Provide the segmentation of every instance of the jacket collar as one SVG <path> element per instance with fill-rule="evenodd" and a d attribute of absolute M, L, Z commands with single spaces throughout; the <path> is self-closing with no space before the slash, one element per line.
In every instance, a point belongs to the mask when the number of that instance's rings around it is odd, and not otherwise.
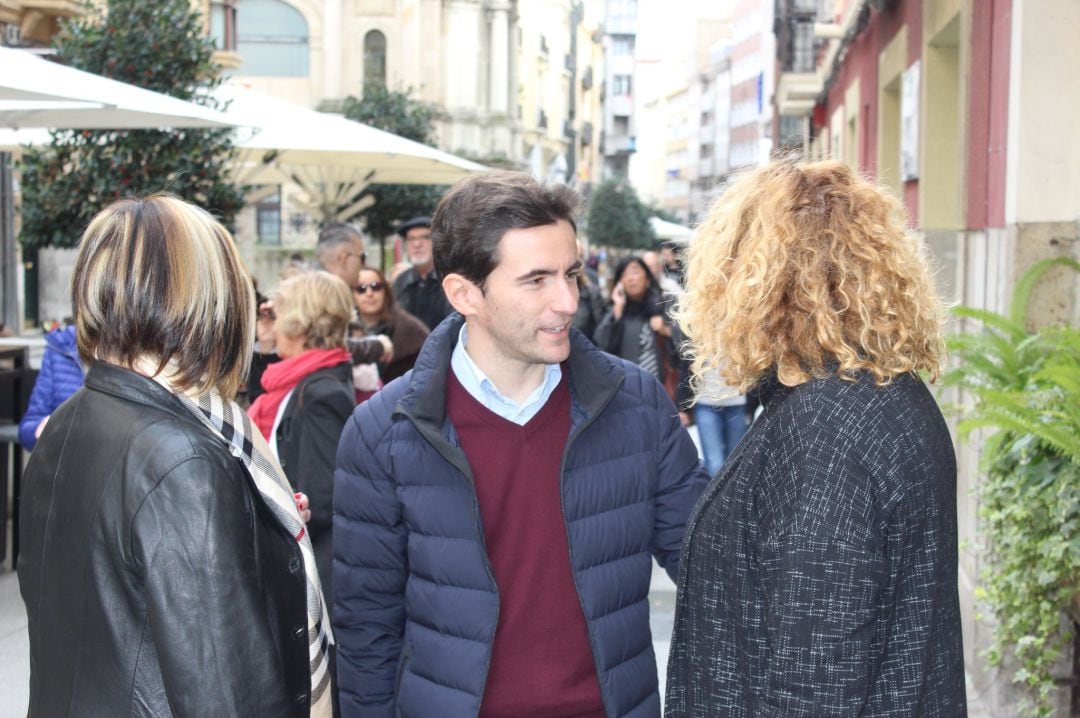
<path fill-rule="evenodd" d="M 450 369 L 450 359 L 465 318 L 455 312 L 436 327 L 423 346 L 414 366 L 409 389 L 399 402 L 394 411 L 409 415 L 416 421 L 438 427 L 442 427 L 446 419 L 446 382 Z M 568 361 L 570 391 L 576 408 L 585 414 L 583 418 L 591 418 L 602 409 L 619 389 L 625 377 L 622 369 L 609 356 L 598 349 L 578 330 L 571 329 L 571 349 Z"/>
<path fill-rule="evenodd" d="M 189 410 L 181 403 L 179 399 L 158 382 L 131 370 L 95 359 L 90 366 L 85 377 L 85 385 L 89 388 L 137 403 L 153 407 L 186 420 L 196 421 Z"/>

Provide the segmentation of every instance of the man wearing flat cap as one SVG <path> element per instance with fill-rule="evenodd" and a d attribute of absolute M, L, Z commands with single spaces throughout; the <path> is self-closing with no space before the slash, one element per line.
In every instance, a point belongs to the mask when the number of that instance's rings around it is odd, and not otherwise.
<path fill-rule="evenodd" d="M 399 226 L 398 233 L 402 237 L 407 257 L 412 267 L 401 274 L 393 283 L 393 293 L 398 304 L 432 330 L 454 310 L 446 299 L 441 283 L 441 279 L 434 267 L 431 236 L 431 218 L 427 216 L 417 216 Z"/>

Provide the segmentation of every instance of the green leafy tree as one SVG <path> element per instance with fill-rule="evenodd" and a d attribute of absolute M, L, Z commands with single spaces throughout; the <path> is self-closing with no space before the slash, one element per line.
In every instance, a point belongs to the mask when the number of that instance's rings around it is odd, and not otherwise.
<path fill-rule="evenodd" d="M 1036 282 L 1053 267 L 1064 265 L 1080 272 L 1080 263 L 1066 257 L 1037 262 L 1018 280 L 1007 316 L 967 307 L 954 310 L 957 316 L 982 323 L 983 330 L 952 336 L 949 347 L 959 363 L 947 374 L 946 381 L 967 391 L 972 400 L 960 424 L 962 437 L 979 428 L 992 432 L 982 449 L 982 467 L 986 474 L 981 486 L 979 514 L 986 537 L 988 565 L 976 594 L 995 619 L 993 644 L 987 655 L 993 666 L 1008 658 L 1014 668 L 1013 680 L 1026 688 L 1031 699 L 1027 712 L 1045 718 L 1053 714 L 1055 684 L 1053 669 L 1072 639 L 1072 621 L 1062 622 L 1063 614 L 1071 613 L 1074 621 L 1080 585 L 1080 329 L 1067 325 L 1028 330 L 1026 319 L 1029 296 Z"/>
<path fill-rule="evenodd" d="M 380 84 L 368 84 L 364 89 L 362 100 L 351 95 L 345 99 L 343 110 L 346 118 L 434 147 L 434 124 L 439 112 L 433 107 L 413 97 L 412 88 L 392 90 Z M 439 185 L 408 185 L 375 183 L 366 188 L 359 196 L 350 199 L 350 204 L 366 194 L 372 196 L 375 202 L 357 215 L 365 220 L 367 231 L 381 242 L 384 237 L 393 233 L 398 223 L 417 215 L 431 214 L 447 186 Z"/>
<path fill-rule="evenodd" d="M 650 205 L 648 207 L 650 214 L 659 218 L 665 221 L 677 224 L 683 224 L 683 220 L 667 210 L 657 205 Z"/>
<path fill-rule="evenodd" d="M 226 165 L 232 155 L 231 129 L 181 129 L 117 131 L 70 130 L 53 132 L 50 146 L 27 152 L 21 162 L 23 195 L 21 241 L 31 254 L 40 246 L 74 247 L 90 219 L 108 203 L 121 197 L 167 191 L 206 209 L 230 226 L 244 201 L 243 191 L 226 180 Z M 202 20 L 187 0 L 108 0 L 104 3 L 88 4 L 83 15 L 62 21 L 54 43 L 59 59 L 68 65 L 217 109 L 217 104 L 206 92 L 219 84 L 219 69 L 211 60 L 213 42 L 204 35 Z"/>
<path fill-rule="evenodd" d="M 648 220 L 652 214 L 646 205 L 641 202 L 632 186 L 619 180 L 607 180 L 597 186 L 590 199 L 586 224 L 589 240 L 593 244 L 643 250 L 649 250 L 655 246 L 657 238 Z"/>

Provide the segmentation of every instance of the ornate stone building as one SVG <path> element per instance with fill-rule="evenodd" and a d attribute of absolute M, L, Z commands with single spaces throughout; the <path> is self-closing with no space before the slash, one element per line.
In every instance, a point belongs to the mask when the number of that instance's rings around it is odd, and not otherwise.
<path fill-rule="evenodd" d="M 58 30 L 58 19 L 80 13 L 82 9 L 82 3 L 77 0 L 0 0 L 0 45 L 9 46 L 47 46 L 51 37 Z"/>
<path fill-rule="evenodd" d="M 440 148 L 479 160 L 527 168 L 540 166 L 544 174 L 569 171 L 568 153 L 583 124 L 590 121 L 575 104 L 575 92 L 586 68 L 577 68 L 581 52 L 580 30 L 593 6 L 603 6 L 600 0 L 362 0 L 200 0 L 209 18 L 209 29 L 222 50 L 221 59 L 235 79 L 255 89 L 311 107 L 334 110 L 347 95 L 361 96 L 365 82 L 381 82 L 393 88 L 412 88 L 419 97 L 444 111 L 437 128 Z M 603 69 L 590 64 L 593 77 Z"/>

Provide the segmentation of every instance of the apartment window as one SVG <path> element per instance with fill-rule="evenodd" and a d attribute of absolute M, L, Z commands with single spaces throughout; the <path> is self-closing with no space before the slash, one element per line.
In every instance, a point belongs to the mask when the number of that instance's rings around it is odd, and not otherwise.
<path fill-rule="evenodd" d="M 234 0 L 222 0 L 210 2 L 210 36 L 218 50 L 229 51 L 235 51 L 237 46 L 236 24 L 237 16 L 236 6 Z"/>
<path fill-rule="evenodd" d="M 813 72 L 815 68 L 815 40 L 813 26 L 813 22 L 795 20 L 792 26 L 792 62 L 791 71 L 801 73 Z"/>
<path fill-rule="evenodd" d="M 615 116 L 613 119 L 613 135 L 620 137 L 625 136 L 629 134 L 629 116 Z"/>
<path fill-rule="evenodd" d="M 275 193 L 259 201 L 256 205 L 256 222 L 257 240 L 259 244 L 276 245 L 281 245 L 281 210 L 280 193 Z"/>
<path fill-rule="evenodd" d="M 632 77 L 629 75 L 614 75 L 612 82 L 612 93 L 614 96 L 625 95 L 630 95 L 632 91 Z"/>
<path fill-rule="evenodd" d="M 237 50 L 243 59 L 240 74 L 259 76 L 308 76 L 309 70 L 308 25 L 302 14 L 294 8 L 281 0 L 236 0 Z"/>
<path fill-rule="evenodd" d="M 365 85 L 370 84 L 386 86 L 386 65 L 387 43 L 385 34 L 378 30 L 371 30 L 364 36 L 364 61 L 363 72 Z"/>
<path fill-rule="evenodd" d="M 635 49 L 634 36 L 614 36 L 612 42 L 612 51 L 614 56 L 633 56 Z"/>

